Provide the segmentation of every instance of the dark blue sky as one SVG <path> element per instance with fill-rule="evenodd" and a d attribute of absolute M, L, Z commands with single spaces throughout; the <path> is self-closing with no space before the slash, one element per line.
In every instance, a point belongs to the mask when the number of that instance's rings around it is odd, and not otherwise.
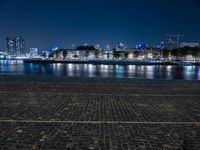
<path fill-rule="evenodd" d="M 102 45 L 108 42 L 113 46 L 119 41 L 121 41 L 128 45 L 128 47 L 135 47 L 136 42 L 144 42 L 154 47 L 159 41 L 163 40 L 165 34 L 183 33 L 187 36 L 183 40 L 190 42 L 200 42 L 200 17 L 199 12 L 200 4 L 200 0 L 0 0 L 0 49 L 5 48 L 5 38 L 9 35 L 20 35 L 24 37 L 26 41 L 26 48 L 35 47 L 42 49 L 48 49 L 55 46 L 64 47 L 69 47 L 73 43 L 77 45 L 82 44 L 86 42 L 90 44 L 100 43 Z"/>

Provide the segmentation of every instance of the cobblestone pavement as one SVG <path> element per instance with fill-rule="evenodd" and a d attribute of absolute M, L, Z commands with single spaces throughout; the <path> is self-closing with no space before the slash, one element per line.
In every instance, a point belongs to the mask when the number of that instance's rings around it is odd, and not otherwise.
<path fill-rule="evenodd" d="M 200 133 L 200 124 L 186 125 L 167 124 L 169 125 L 161 124 L 97 124 L 61 123 L 1 123 L 0 129 L 1 129 L 0 141 L 1 145 L 1 149 L 41 149 L 97 149 L 112 149 L 116 150 L 121 149 L 164 149 L 199 149 Z"/>
<path fill-rule="evenodd" d="M 0 150 L 11 149 L 17 149 L 21 150 L 25 149 L 47 149 L 45 150 L 56 149 L 60 150 L 67 149 L 106 149 L 123 150 L 142 149 L 200 149 L 200 82 L 186 81 L 146 80 L 142 80 L 102 79 L 83 79 L 73 78 L 68 78 L 64 80 L 56 83 L 56 77 L 52 77 L 49 81 L 45 78 L 31 77 L 31 83 L 26 76 L 24 80 L 21 76 L 4 76 L 0 80 Z"/>

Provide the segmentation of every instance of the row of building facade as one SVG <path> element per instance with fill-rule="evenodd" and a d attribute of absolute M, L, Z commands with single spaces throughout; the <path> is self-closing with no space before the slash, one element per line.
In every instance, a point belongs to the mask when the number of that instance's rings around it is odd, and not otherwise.
<path fill-rule="evenodd" d="M 112 49 L 108 50 L 104 49 L 102 50 L 98 49 L 92 50 L 85 50 L 67 49 L 61 49 L 55 52 L 51 55 L 51 58 L 61 60 L 91 60 L 95 59 L 110 60 L 117 59 L 140 60 L 144 60 L 144 59 L 148 60 L 152 60 L 152 59 L 156 60 L 160 60 L 161 58 L 161 50 L 159 49 L 137 49 L 133 48 L 135 49 L 128 49 L 124 50 Z"/>

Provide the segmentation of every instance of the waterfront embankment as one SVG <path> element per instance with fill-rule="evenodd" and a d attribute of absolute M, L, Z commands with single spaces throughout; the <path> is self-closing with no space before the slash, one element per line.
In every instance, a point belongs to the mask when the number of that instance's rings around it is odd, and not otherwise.
<path fill-rule="evenodd" d="M 200 64 L 199 62 L 188 62 L 166 61 L 139 61 L 121 60 L 54 60 L 48 59 L 44 60 L 40 59 L 24 59 L 23 62 L 26 63 L 40 63 L 44 64 L 57 63 L 64 63 L 81 64 L 93 64 L 114 65 L 182 65 L 189 66 L 194 65 L 199 66 Z"/>

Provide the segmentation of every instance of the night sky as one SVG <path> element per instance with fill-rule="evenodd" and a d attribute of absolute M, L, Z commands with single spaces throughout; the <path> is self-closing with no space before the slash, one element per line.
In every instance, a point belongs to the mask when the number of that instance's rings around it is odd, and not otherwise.
<path fill-rule="evenodd" d="M 164 39 L 164 34 L 174 34 L 179 32 L 187 36 L 183 40 L 190 42 L 200 42 L 200 15 L 199 11 L 200 5 L 200 0 L 0 0 L 0 50 L 4 50 L 6 45 L 5 40 L 6 36 L 13 35 L 20 35 L 24 37 L 26 42 L 26 48 L 37 47 L 41 50 L 47 50 L 56 46 L 60 48 L 67 48 L 71 47 L 71 44 L 80 45 L 84 43 L 94 44 L 98 42 L 103 46 L 107 41 L 113 46 L 119 41 L 123 42 L 129 47 L 135 47 L 137 42 L 144 42 L 151 46 L 155 46 Z"/>

